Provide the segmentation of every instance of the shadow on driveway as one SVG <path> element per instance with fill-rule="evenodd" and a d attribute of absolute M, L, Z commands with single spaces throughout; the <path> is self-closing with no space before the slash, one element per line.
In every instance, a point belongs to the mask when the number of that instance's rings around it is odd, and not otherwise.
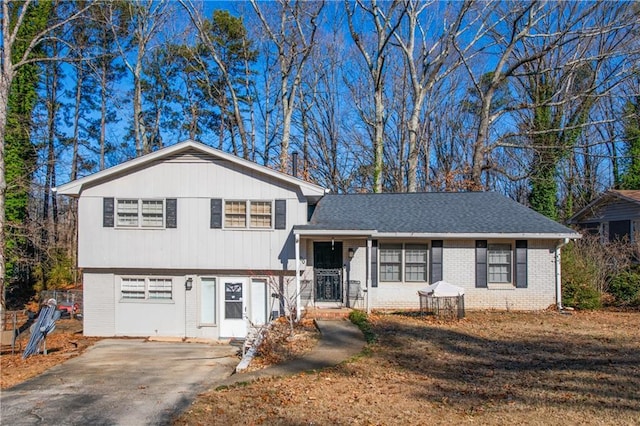
<path fill-rule="evenodd" d="M 237 348 L 221 344 L 150 342 L 139 339 L 107 339 L 98 342 L 79 357 L 70 360 L 51 369 L 37 377 L 2 392 L 1 401 L 1 414 L 2 424 L 22 425 L 41 424 L 141 425 L 146 424 L 168 424 L 174 414 L 181 412 L 197 394 L 209 388 L 212 383 L 223 380 L 230 375 L 238 361 L 236 354 Z"/>

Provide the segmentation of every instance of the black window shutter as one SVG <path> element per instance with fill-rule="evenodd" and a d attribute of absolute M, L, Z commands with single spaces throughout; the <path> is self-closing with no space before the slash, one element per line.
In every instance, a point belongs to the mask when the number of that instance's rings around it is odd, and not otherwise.
<path fill-rule="evenodd" d="M 442 258 L 443 260 L 443 240 L 433 240 L 432 243 L 431 255 L 430 276 L 430 283 L 432 284 L 443 279 Z"/>
<path fill-rule="evenodd" d="M 166 228 L 177 228 L 177 199 L 166 199 L 166 203 L 165 207 L 166 211 Z"/>
<path fill-rule="evenodd" d="M 487 288 L 487 240 L 476 240 L 476 288 Z"/>
<path fill-rule="evenodd" d="M 515 247 L 515 280 L 516 288 L 527 288 L 527 279 L 528 275 L 527 270 L 527 240 L 516 240 Z"/>
<path fill-rule="evenodd" d="M 114 198 L 103 198 L 103 227 L 114 227 Z"/>
<path fill-rule="evenodd" d="M 275 200 L 275 229 L 286 229 L 286 200 Z"/>
<path fill-rule="evenodd" d="M 210 228 L 214 228 L 218 229 L 222 228 L 222 199 L 211 199 L 210 210 L 211 215 L 210 220 Z"/>
<path fill-rule="evenodd" d="M 377 257 L 378 253 L 378 240 L 372 240 L 371 255 L 371 283 L 372 287 L 378 287 L 378 261 Z"/>

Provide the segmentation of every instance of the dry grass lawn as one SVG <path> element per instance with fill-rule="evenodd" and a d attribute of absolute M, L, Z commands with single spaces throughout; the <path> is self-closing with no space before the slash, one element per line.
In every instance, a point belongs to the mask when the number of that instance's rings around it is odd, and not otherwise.
<path fill-rule="evenodd" d="M 640 313 L 595 312 L 566 315 L 554 312 L 533 313 L 477 312 L 460 321 L 446 323 L 427 318 L 396 314 L 372 315 L 370 319 L 378 340 L 367 347 L 365 354 L 331 369 L 283 378 L 266 379 L 241 386 L 210 391 L 204 394 L 175 421 L 179 425 L 278 424 L 282 425 L 325 424 L 349 425 L 448 424 L 640 424 Z"/>

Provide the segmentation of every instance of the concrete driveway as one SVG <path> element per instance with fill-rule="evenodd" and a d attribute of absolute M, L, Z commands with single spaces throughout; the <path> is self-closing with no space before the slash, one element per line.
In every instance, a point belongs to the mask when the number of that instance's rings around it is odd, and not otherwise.
<path fill-rule="evenodd" d="M 220 344 L 148 342 L 136 339 L 106 339 L 98 342 L 81 355 L 49 370 L 40 376 L 2 392 L 0 400 L 1 406 L 0 423 L 8 425 L 30 425 L 34 424 L 51 425 L 123 425 L 168 424 L 174 414 L 186 408 L 195 396 L 231 374 L 238 361 L 235 355 L 237 348 Z"/>

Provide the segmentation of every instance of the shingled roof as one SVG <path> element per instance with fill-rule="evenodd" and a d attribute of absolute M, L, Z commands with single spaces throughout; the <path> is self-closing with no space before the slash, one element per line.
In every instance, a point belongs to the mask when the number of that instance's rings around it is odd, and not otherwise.
<path fill-rule="evenodd" d="M 297 233 L 320 231 L 366 231 L 372 234 L 413 234 L 442 235 L 460 234 L 469 236 L 474 235 L 534 235 L 544 238 L 575 238 L 580 236 L 576 232 L 500 194 L 491 192 L 470 192 L 468 193 L 392 193 L 370 194 L 327 194 L 320 200 L 308 225 L 294 227 Z"/>

